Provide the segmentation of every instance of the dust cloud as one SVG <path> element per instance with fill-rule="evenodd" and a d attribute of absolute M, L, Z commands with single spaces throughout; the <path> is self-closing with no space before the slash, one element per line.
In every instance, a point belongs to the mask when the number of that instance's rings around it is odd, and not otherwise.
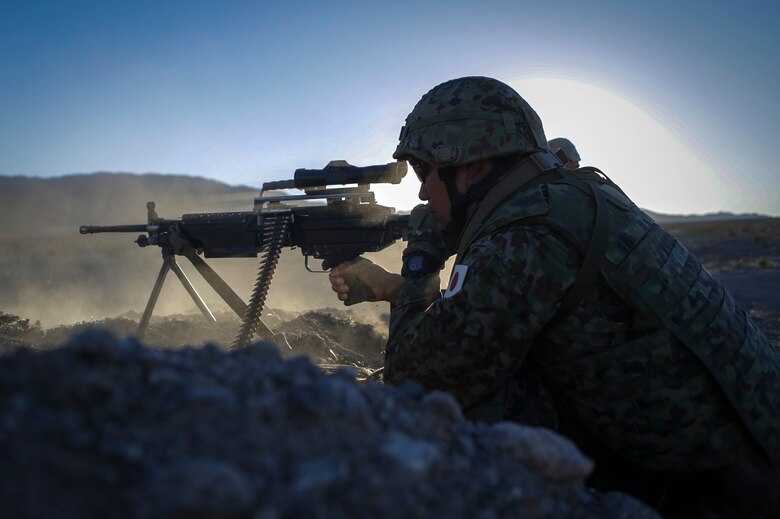
<path fill-rule="evenodd" d="M 163 262 L 158 247 L 138 248 L 135 233 L 79 235 L 79 225 L 141 224 L 146 222 L 146 202 L 154 199 L 159 217 L 172 219 L 188 213 L 250 211 L 258 192 L 247 188 L 233 188 L 216 182 L 190 177 L 157 175 L 95 174 L 50 179 L 0 178 L 0 202 L 5 208 L 0 225 L 0 311 L 24 317 L 46 328 L 142 313 Z M 301 251 L 286 249 L 282 254 L 264 307 L 289 312 L 302 312 L 328 308 L 346 310 L 362 322 L 375 324 L 378 332 L 385 333 L 389 303 L 367 303 L 346 309 L 331 290 L 327 274 L 307 272 Z M 249 300 L 260 262 L 258 258 L 207 259 L 209 264 L 245 302 Z M 169 272 L 154 311 L 155 316 L 183 314 L 199 315 L 197 308 L 175 275 Z M 177 262 L 215 315 L 231 311 L 184 257 Z M 389 269 L 400 271 L 401 243 L 384 251 L 367 256 Z M 310 259 L 310 268 L 319 268 L 319 260 Z"/>

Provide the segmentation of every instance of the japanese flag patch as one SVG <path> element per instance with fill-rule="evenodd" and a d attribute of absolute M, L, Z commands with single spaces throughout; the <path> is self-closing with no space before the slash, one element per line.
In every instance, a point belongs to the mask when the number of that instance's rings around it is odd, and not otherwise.
<path fill-rule="evenodd" d="M 443 297 L 448 298 L 453 296 L 458 293 L 462 289 L 468 269 L 468 265 L 455 265 L 452 272 L 447 290 L 444 292 Z"/>

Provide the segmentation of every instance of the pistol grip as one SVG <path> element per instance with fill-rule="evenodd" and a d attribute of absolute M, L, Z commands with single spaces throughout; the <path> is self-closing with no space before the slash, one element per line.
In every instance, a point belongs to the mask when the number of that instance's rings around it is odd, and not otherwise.
<path fill-rule="evenodd" d="M 350 289 L 348 295 L 348 299 L 344 301 L 345 306 L 349 306 L 363 302 L 376 300 L 376 296 L 372 289 L 355 275 L 350 273 L 345 273 L 343 276 Z"/>

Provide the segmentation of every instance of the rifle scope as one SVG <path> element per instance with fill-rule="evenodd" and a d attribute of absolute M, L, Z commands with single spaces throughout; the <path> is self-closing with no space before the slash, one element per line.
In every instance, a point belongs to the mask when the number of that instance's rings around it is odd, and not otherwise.
<path fill-rule="evenodd" d="M 277 189 L 301 189 L 334 185 L 352 184 L 365 185 L 375 183 L 384 183 L 399 184 L 407 172 L 407 163 L 403 161 L 395 162 L 384 165 L 376 165 L 360 167 L 351 165 L 344 161 L 331 161 L 324 169 L 296 169 L 293 180 L 267 182 L 263 184 L 262 191 Z"/>

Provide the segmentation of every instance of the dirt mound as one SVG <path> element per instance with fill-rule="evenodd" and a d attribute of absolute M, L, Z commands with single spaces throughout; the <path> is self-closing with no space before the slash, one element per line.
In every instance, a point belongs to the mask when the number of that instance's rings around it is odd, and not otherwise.
<path fill-rule="evenodd" d="M 349 313 L 333 309 L 298 313 L 273 309 L 266 313 L 263 320 L 275 333 L 273 342 L 279 345 L 282 356 L 306 355 L 316 364 L 335 367 L 344 366 L 354 367 L 366 373 L 383 366 L 386 335 L 374 326 L 356 321 Z M 239 319 L 232 313 L 217 314 L 217 322 L 209 322 L 199 315 L 154 316 L 144 338 L 144 343 L 160 347 L 171 348 L 212 343 L 226 350 L 230 348 L 240 325 Z M 135 335 L 140 315 L 131 313 L 118 317 L 58 326 L 46 330 L 15 315 L 0 312 L 0 350 L 26 346 L 42 349 L 49 349 L 65 342 L 74 334 L 97 326 L 108 330 L 121 337 Z"/>
<path fill-rule="evenodd" d="M 346 314 L 328 313 L 321 311 L 314 311 L 304 313 L 290 320 L 281 323 L 273 329 L 284 334 L 292 350 L 307 354 L 315 363 L 322 364 L 337 363 L 366 368 L 380 368 L 384 362 L 384 349 L 387 337 L 372 326 L 358 322 Z"/>
<path fill-rule="evenodd" d="M 130 338 L 122 340 L 99 328 L 79 334 L 63 347 L 43 351 L 19 347 L 0 356 L 0 471 L 8 476 L 0 488 L 0 502 L 6 515 L 17 517 L 131 517 L 172 516 L 280 518 L 305 517 L 617 517 L 658 517 L 651 511 L 623 494 L 598 495 L 583 488 L 583 481 L 593 466 L 570 442 L 547 430 L 504 423 L 489 427 L 464 421 L 454 400 L 443 393 L 424 393 L 415 383 L 393 388 L 355 381 L 354 372 L 343 370 L 328 376 L 304 356 L 283 360 L 274 344 L 258 343 L 239 351 L 226 352 L 216 347 L 151 349 Z"/>

